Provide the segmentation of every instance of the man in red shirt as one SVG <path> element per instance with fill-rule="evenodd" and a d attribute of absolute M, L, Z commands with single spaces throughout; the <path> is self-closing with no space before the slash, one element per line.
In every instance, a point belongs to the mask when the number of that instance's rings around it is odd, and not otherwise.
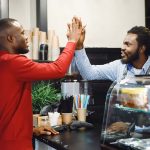
<path fill-rule="evenodd" d="M 6 19 L 1 19 L 0 22 L 0 150 L 32 150 L 32 135 L 33 131 L 32 124 L 32 112 L 31 89 L 31 82 L 37 80 L 43 80 L 60 78 L 64 76 L 71 62 L 76 46 L 78 40 L 82 31 L 81 21 L 75 18 L 74 18 L 72 23 L 68 25 L 68 31 L 67 35 L 68 39 L 68 42 L 65 48 L 59 57 L 55 62 L 51 63 L 39 63 L 35 62 L 19 54 L 24 54 L 28 52 L 28 42 L 27 38 L 24 34 L 24 30 L 22 26 L 18 22 L 17 20 L 8 18 Z M 33 130 L 37 133 L 41 134 L 45 130 L 41 129 L 39 130 Z M 57 132 L 50 130 L 52 133 L 57 134 Z"/>

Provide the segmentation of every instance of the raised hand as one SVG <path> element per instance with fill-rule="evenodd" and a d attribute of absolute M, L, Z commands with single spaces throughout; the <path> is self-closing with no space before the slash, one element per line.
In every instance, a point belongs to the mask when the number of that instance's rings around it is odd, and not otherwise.
<path fill-rule="evenodd" d="M 70 42 L 78 42 L 79 39 L 81 35 L 83 28 L 82 30 L 81 21 L 76 17 L 75 16 L 72 20 L 72 23 L 68 24 L 68 30 L 67 35 L 69 43 Z"/>
<path fill-rule="evenodd" d="M 81 34 L 81 35 L 78 41 L 76 46 L 76 50 L 78 50 L 83 49 L 84 45 L 85 35 L 85 28 L 83 28 Z"/>
<path fill-rule="evenodd" d="M 79 50 L 83 48 L 84 47 L 85 33 L 85 27 L 87 26 L 83 26 L 82 23 L 81 19 L 77 18 L 78 17 L 73 17 L 72 22 L 75 20 L 79 22 L 79 27 L 82 28 L 81 34 L 76 46 L 76 50 Z"/>

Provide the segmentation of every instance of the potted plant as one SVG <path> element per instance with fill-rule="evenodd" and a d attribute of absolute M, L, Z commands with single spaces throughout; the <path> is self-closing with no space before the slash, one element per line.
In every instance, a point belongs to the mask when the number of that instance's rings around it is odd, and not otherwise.
<path fill-rule="evenodd" d="M 32 87 L 32 101 L 33 113 L 39 113 L 43 107 L 47 106 L 51 106 L 57 104 L 60 100 L 60 94 L 59 90 L 56 89 L 53 84 L 47 81 L 48 82 L 43 81 L 39 81 L 35 83 L 34 83 Z"/>

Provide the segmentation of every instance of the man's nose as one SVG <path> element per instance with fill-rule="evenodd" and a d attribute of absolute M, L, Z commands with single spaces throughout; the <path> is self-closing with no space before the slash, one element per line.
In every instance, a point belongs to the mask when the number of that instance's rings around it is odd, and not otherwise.
<path fill-rule="evenodd" d="M 28 41 L 28 36 L 25 37 L 26 41 Z"/>
<path fill-rule="evenodd" d="M 124 51 L 125 51 L 126 47 L 125 49 L 125 45 L 122 45 L 121 50 Z"/>

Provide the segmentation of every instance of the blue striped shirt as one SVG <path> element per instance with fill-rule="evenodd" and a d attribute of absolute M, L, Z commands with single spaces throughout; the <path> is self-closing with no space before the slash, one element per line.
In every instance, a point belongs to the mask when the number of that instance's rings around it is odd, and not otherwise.
<path fill-rule="evenodd" d="M 134 77 L 134 75 L 135 75 L 133 66 L 132 66 L 129 64 L 123 64 L 120 59 L 116 60 L 106 64 L 102 65 L 91 65 L 91 64 L 86 54 L 85 49 L 81 49 L 83 50 L 77 50 L 75 53 L 75 58 L 74 58 L 78 69 L 80 73 L 83 78 L 83 79 L 90 80 L 108 80 L 115 81 L 115 79 L 118 83 L 123 77 L 124 71 L 127 67 L 127 72 L 126 77 Z M 148 59 L 144 65 L 143 66 L 141 70 L 140 75 L 145 75 L 150 65 L 150 57 L 148 57 Z"/>

